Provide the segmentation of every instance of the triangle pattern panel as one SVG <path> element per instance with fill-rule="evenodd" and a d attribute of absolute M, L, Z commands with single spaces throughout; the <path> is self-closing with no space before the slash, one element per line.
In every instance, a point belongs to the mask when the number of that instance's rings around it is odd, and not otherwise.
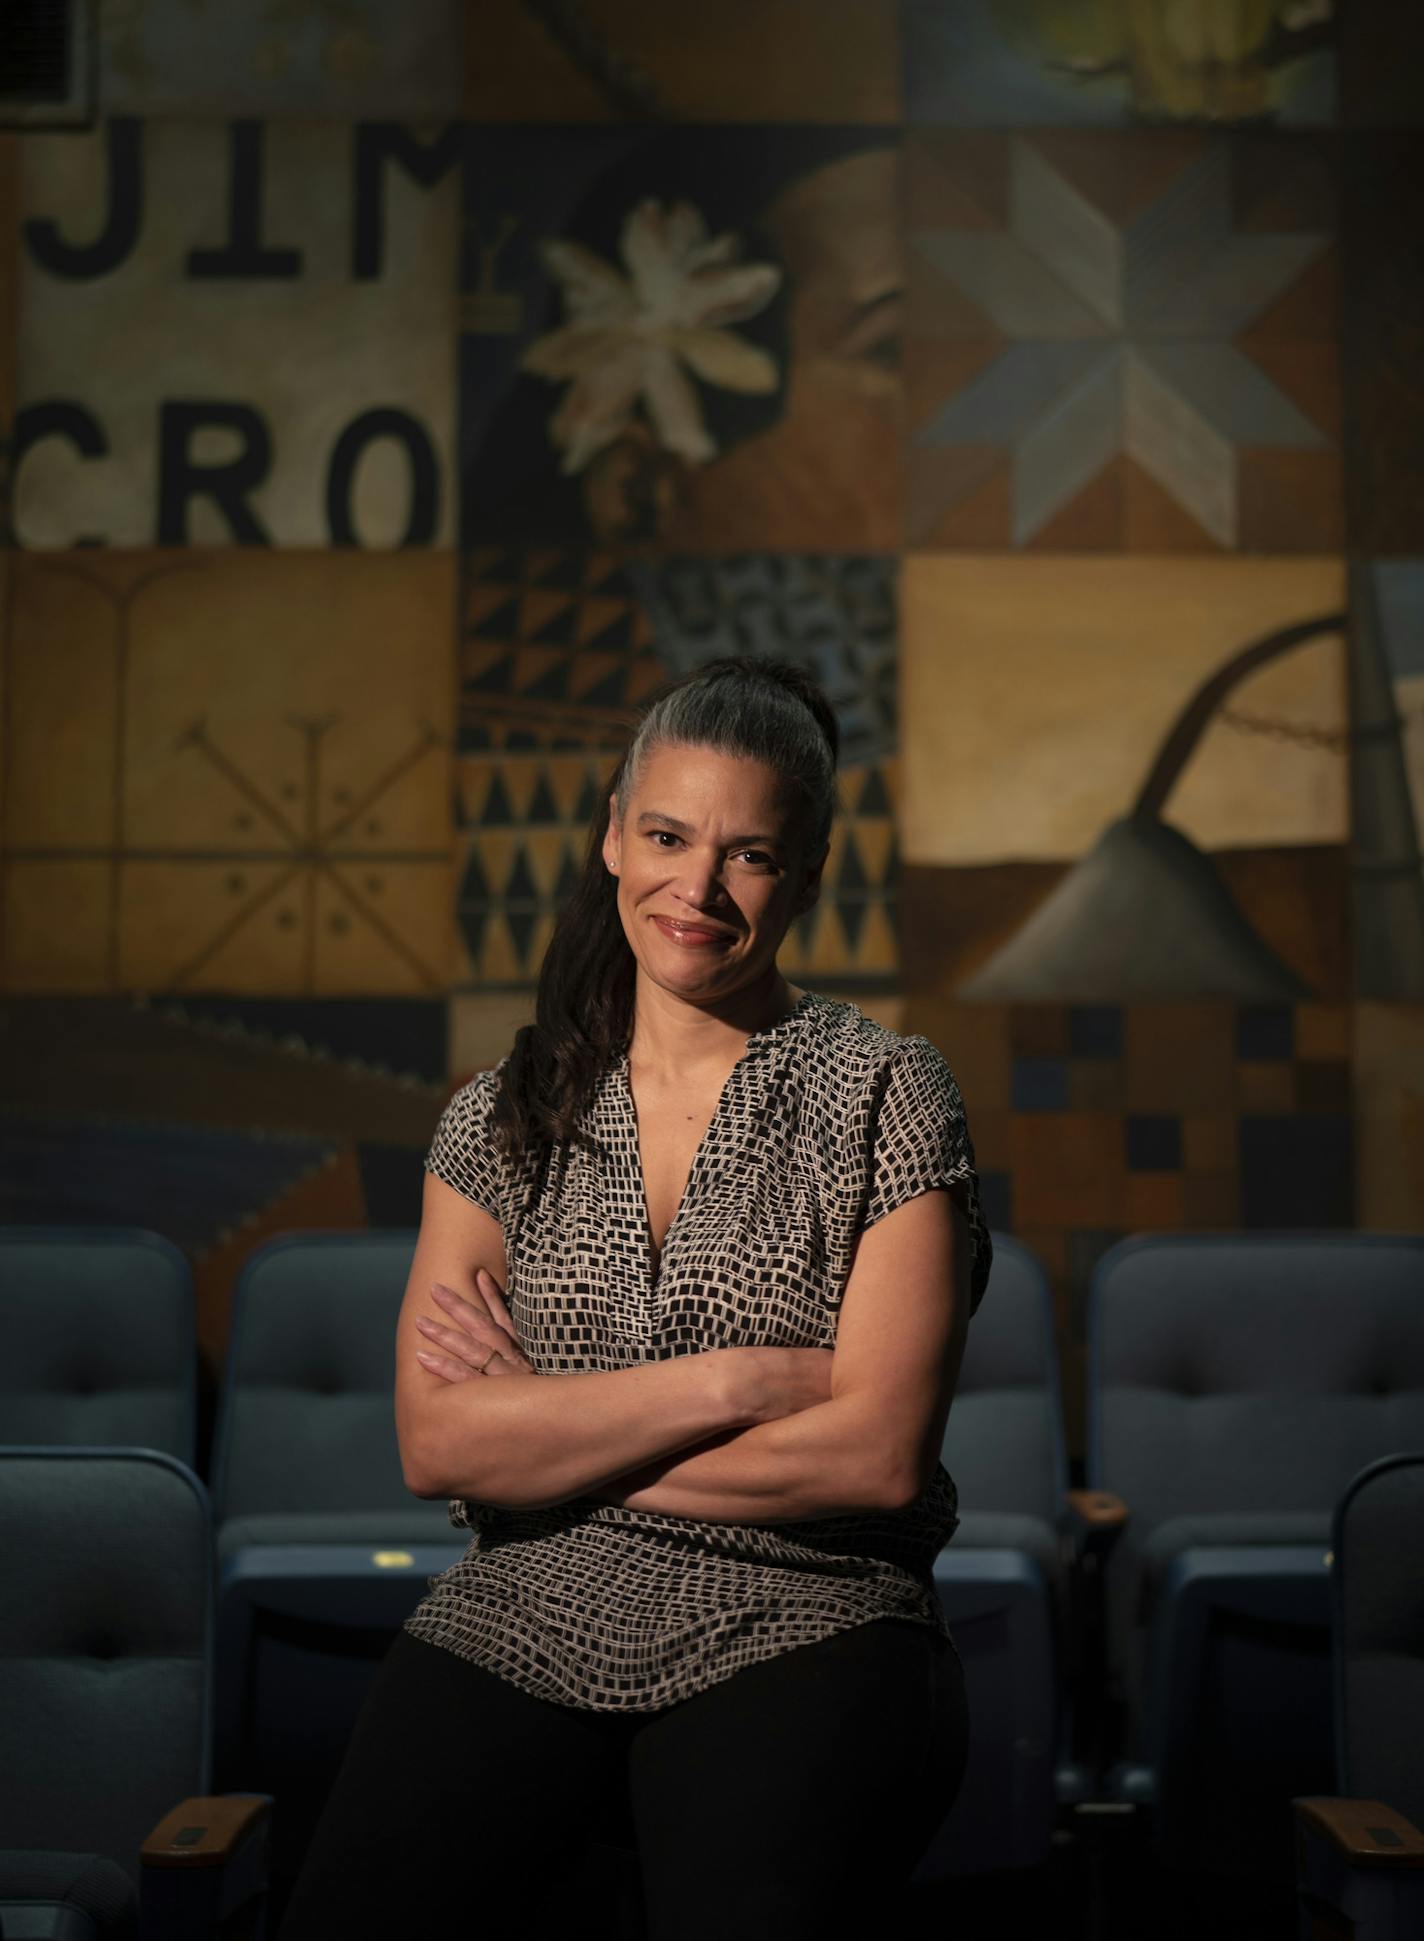
<path fill-rule="evenodd" d="M 534 981 L 556 917 L 581 869 L 589 824 L 603 784 L 605 761 L 582 750 L 557 753 L 536 749 L 463 758 L 461 800 L 469 817 L 464 832 L 468 847 L 458 896 L 457 923 L 466 946 L 465 983 L 477 986 L 526 986 Z"/>
<path fill-rule="evenodd" d="M 854 969 L 853 954 L 837 909 L 823 902 L 816 934 L 815 948 L 806 966 L 807 975 L 834 978 L 851 976 Z"/>
<path fill-rule="evenodd" d="M 567 698 L 568 654 L 556 647 L 521 643 L 514 655 L 513 684 L 516 692 L 528 696 L 558 701 Z"/>
<path fill-rule="evenodd" d="M 596 641 L 608 648 L 625 650 L 635 644 L 635 616 L 628 600 L 590 594 L 582 600 L 578 617 L 578 637 L 580 647 Z"/>
<path fill-rule="evenodd" d="M 853 824 L 858 853 L 871 892 L 890 893 L 894 888 L 896 872 L 895 835 L 893 821 L 887 816 L 876 818 L 861 817 Z"/>
<path fill-rule="evenodd" d="M 625 742 L 641 701 L 666 675 L 652 644 L 650 623 L 622 565 L 607 555 L 574 546 L 561 548 L 472 549 L 463 556 L 463 636 L 460 644 L 461 694 L 459 741 L 460 750 L 619 747 Z"/>
<path fill-rule="evenodd" d="M 554 796 L 547 772 L 541 769 L 536 779 L 534 790 L 528 806 L 528 819 L 532 822 L 556 822 L 561 819 L 559 808 Z"/>
<path fill-rule="evenodd" d="M 560 549 L 555 551 L 531 553 L 528 563 L 528 583 L 543 588 L 553 588 L 570 592 L 579 591 L 583 578 L 582 563 L 577 553 L 570 549 Z"/>
<path fill-rule="evenodd" d="M 526 986 L 534 980 L 551 928 L 581 869 L 589 827 L 611 764 L 607 753 L 567 736 L 542 739 L 538 726 L 465 756 L 460 765 L 459 805 L 468 848 L 458 891 L 457 924 L 466 945 L 468 983 L 480 986 Z M 725 580 L 709 579 L 697 561 L 682 592 L 691 601 L 714 602 L 726 588 L 764 619 L 778 600 L 801 601 L 798 656 L 838 692 L 842 719 L 869 692 L 860 746 L 868 749 L 894 711 L 892 584 L 883 561 L 755 559 L 731 562 Z M 836 825 L 818 904 L 787 936 L 780 960 L 785 971 L 818 983 L 892 983 L 897 974 L 896 911 L 898 868 L 893 806 L 893 754 L 846 762 L 839 778 L 845 812 Z M 542 668 L 537 686 L 562 686 L 574 705 L 611 703 L 629 694 L 629 670 L 641 659 L 662 679 L 662 666 L 649 657 L 590 646 L 567 653 L 522 642 L 506 658 Z M 533 559 L 545 583 L 517 597 L 538 625 L 569 606 L 568 579 L 558 557 L 546 550 Z M 851 639 L 826 600 L 829 586 L 844 613 L 856 614 L 870 628 Z M 607 616 L 600 612 L 596 638 L 608 636 Z"/>
<path fill-rule="evenodd" d="M 880 979 L 894 979 L 899 973 L 899 939 L 894 919 L 896 906 L 891 900 L 869 902 L 865 907 L 857 941 L 857 970 L 868 983 Z"/>
<path fill-rule="evenodd" d="M 835 832 L 823 877 L 820 905 L 824 918 L 803 946 L 805 974 L 829 984 L 840 978 L 870 986 L 894 982 L 898 974 L 899 958 L 895 919 L 899 864 L 886 763 L 871 763 L 842 770 L 841 782 L 846 811 Z"/>
<path fill-rule="evenodd" d="M 562 593 L 536 591 L 525 595 L 520 606 L 520 638 L 539 645 L 567 649 L 574 643 L 577 628 L 578 612 L 575 600 Z"/>
<path fill-rule="evenodd" d="M 653 642 L 669 673 L 678 676 L 725 654 L 769 656 L 798 662 L 823 686 L 837 715 L 843 764 L 882 760 L 893 752 L 896 736 L 897 560 L 881 555 L 795 554 L 720 556 L 672 556 L 631 560 L 628 569 L 651 625 Z"/>
<path fill-rule="evenodd" d="M 492 916 L 486 927 L 474 981 L 486 987 L 522 986 L 529 981 L 522 950 L 503 914 Z"/>
<path fill-rule="evenodd" d="M 488 914 L 483 904 L 468 906 L 462 904 L 457 911 L 457 929 L 464 949 L 467 975 L 470 967 L 482 963 Z"/>
<path fill-rule="evenodd" d="M 505 588 L 485 586 L 467 596 L 465 629 L 467 637 L 504 644 L 518 637 L 520 632 L 520 609 L 518 600 L 510 596 Z"/>
<path fill-rule="evenodd" d="M 559 898 L 559 885 L 567 852 L 564 831 L 555 827 L 529 830 L 524 849 L 534 881 L 535 892 L 542 905 L 552 904 Z"/>

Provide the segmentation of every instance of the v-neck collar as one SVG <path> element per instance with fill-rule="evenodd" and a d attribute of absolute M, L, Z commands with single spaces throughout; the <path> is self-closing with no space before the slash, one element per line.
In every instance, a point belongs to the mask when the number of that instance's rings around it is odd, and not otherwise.
<path fill-rule="evenodd" d="M 640 1211 L 647 1291 L 656 1294 L 668 1256 L 669 1248 L 731 1099 L 760 1055 L 786 1037 L 815 1004 L 815 993 L 804 990 L 794 1006 L 777 1020 L 750 1033 L 745 1048 L 729 1070 L 711 1116 L 691 1160 L 683 1188 L 655 1257 L 641 1150 L 637 1110 L 631 1087 L 629 1048 L 625 1046 L 612 1067 L 615 1089 L 627 1120 L 628 1156 L 632 1184 Z"/>

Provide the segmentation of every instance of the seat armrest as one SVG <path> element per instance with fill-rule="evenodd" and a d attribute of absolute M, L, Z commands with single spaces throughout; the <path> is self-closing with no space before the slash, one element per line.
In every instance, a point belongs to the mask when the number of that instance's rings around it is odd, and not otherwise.
<path fill-rule="evenodd" d="M 1129 1520 L 1128 1504 L 1118 1495 L 1105 1491 L 1072 1489 L 1064 1493 L 1063 1506 L 1064 1528 L 1076 1555 L 1092 1555 L 1102 1560 L 1114 1545 Z"/>
<path fill-rule="evenodd" d="M 259 1793 L 189 1798 L 166 1814 L 148 1836 L 139 1852 L 142 1866 L 185 1869 L 226 1866 L 271 1812 L 271 1796 Z"/>
<path fill-rule="evenodd" d="M 1104 1576 L 1106 1560 L 1129 1520 L 1128 1504 L 1117 1495 L 1101 1490 L 1069 1489 L 1063 1496 L 1059 1519 L 1060 1538 L 1070 1586 L 1063 1662 L 1066 1686 L 1075 1695 L 1071 1706 L 1068 1751 L 1072 1763 L 1093 1776 L 1103 1772 L 1113 1728 L 1108 1697 Z"/>
<path fill-rule="evenodd" d="M 1065 1493 L 1067 1503 L 1073 1512 L 1095 1526 L 1120 1527 L 1128 1517 L 1128 1507 L 1124 1499 L 1115 1493 L 1097 1490 L 1073 1489 Z"/>
<path fill-rule="evenodd" d="M 1307 1797 L 1292 1801 L 1299 1835 L 1321 1837 L 1351 1866 L 1396 1869 L 1424 1869 L 1424 1835 L 1406 1817 L 1379 1801 L 1335 1797 Z"/>

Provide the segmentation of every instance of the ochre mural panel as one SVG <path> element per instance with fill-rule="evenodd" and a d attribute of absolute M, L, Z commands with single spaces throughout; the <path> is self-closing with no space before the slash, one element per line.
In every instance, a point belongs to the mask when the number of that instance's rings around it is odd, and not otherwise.
<path fill-rule="evenodd" d="M 12 904 L 6 975 L 9 988 L 224 990 L 273 995 L 436 992 L 448 987 L 452 943 L 449 773 L 454 693 L 455 558 L 449 555 L 168 555 L 52 560 L 37 554 L 19 557 L 10 643 L 10 748 L 23 750 L 6 841 Z M 85 975 L 76 966 L 74 937 L 45 912 L 85 868 Z M 67 731 L 66 764 L 47 773 L 39 756 L 72 691 L 84 698 Z M 69 770 L 98 774 L 104 786 L 70 797 Z"/>
<path fill-rule="evenodd" d="M 1339 561 L 1221 561 L 956 558 L 912 556 L 903 563 L 901 593 L 901 685 L 905 852 L 909 861 L 965 864 L 1077 855 L 1132 804 L 1179 713 L 1200 685 L 1249 645 L 1293 624 L 1340 613 L 1344 585 Z M 1265 722 L 1337 734 L 1344 728 L 1343 647 L 1335 628 L 1248 671 L 1221 704 L 1232 720 L 1211 719 L 1173 786 L 1166 808 L 1172 822 L 1201 847 L 1343 841 L 1347 832 L 1345 764 L 1340 753 L 1266 733 Z"/>
<path fill-rule="evenodd" d="M 171 856 L 162 862 L 124 861 L 117 868 L 118 934 L 113 987 L 176 992 L 207 989 L 254 994 L 315 989 L 309 977 L 312 915 L 300 869 L 254 861 L 251 851 L 244 850 L 216 864 Z"/>
<path fill-rule="evenodd" d="M 110 987 L 114 976 L 114 873 L 111 866 L 98 862 L 33 860 L 4 856 L 5 907 L 4 911 L 5 989 L 86 992 Z"/>
<path fill-rule="evenodd" d="M 577 9 L 533 8 L 518 0 L 466 0 L 467 33 L 465 111 L 477 121 L 610 121 L 628 116 L 689 121 L 895 121 L 900 112 L 897 0 L 722 0 L 714 7 L 668 5 L 665 0 L 586 0 Z"/>
<path fill-rule="evenodd" d="M 4 755 L 5 839 L 9 845 L 31 849 L 105 847 L 112 829 L 119 769 L 118 733 L 121 644 L 116 643 L 112 592 L 82 560 L 65 561 L 54 573 L 33 573 L 15 557 L 15 607 L 4 661 L 10 715 Z"/>
<path fill-rule="evenodd" d="M 960 910 L 948 933 L 961 961 L 956 994 L 970 1000 L 1296 999 L 1336 994 L 1342 966 L 1312 932 L 1312 898 L 1338 913 L 1349 782 L 1339 561 L 1026 558 L 913 556 L 902 563 L 902 841 L 910 864 L 953 872 L 953 884 L 907 883 L 907 913 L 946 899 Z M 1236 894 L 1211 855 L 1281 860 L 1259 876 L 1265 921 L 1254 921 L 1249 872 L 1234 868 Z M 1056 856 L 1069 864 L 1052 878 L 1027 873 Z M 920 950 L 932 986 L 945 991 L 946 975 Z M 980 935 L 965 930 L 965 911 L 979 908 Z"/>

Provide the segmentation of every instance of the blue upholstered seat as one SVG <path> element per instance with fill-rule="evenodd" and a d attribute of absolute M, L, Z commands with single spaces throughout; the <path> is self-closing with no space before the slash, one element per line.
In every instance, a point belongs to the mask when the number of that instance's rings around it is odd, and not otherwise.
<path fill-rule="evenodd" d="M 1047 1856 L 1061 1791 L 1074 1791 L 1067 1755 L 1062 1658 L 1071 1582 L 1065 1559 L 1064 1502 L 1067 1466 L 1050 1288 L 1036 1257 L 1008 1236 L 995 1233 L 992 1286 L 973 1321 L 943 1446 L 943 1460 L 959 1490 L 961 1525 L 935 1562 L 935 1583 L 965 1669 L 971 1721 L 969 1761 L 959 1800 L 915 1875 L 921 1881 L 1035 1865 Z"/>
<path fill-rule="evenodd" d="M 5 1560 L 0 1601 L 0 1933 L 42 1941 L 209 1941 L 243 1908 L 252 1934 L 265 1890 L 269 1799 L 219 1799 L 211 1796 L 212 1528 L 207 1492 L 188 1466 L 153 1450 L 100 1447 L 0 1446 L 0 1552 Z M 225 1862 L 214 1851 L 215 1823 L 235 1817 L 241 1824 Z"/>
<path fill-rule="evenodd" d="M 1332 1519 L 1332 1639 L 1336 1772 L 1336 1796 L 1297 1801 L 1298 1865 L 1302 1934 L 1349 1931 L 1361 1941 L 1415 1941 L 1424 1931 L 1424 1451 L 1424 1447 L 1370 1464 L 1346 1488 Z"/>
<path fill-rule="evenodd" d="M 122 1445 L 158 1449 L 191 1466 L 196 1462 L 196 1339 L 192 1278 L 185 1258 L 169 1240 L 140 1229 L 16 1226 L 0 1228 L 0 1443 Z"/>
<path fill-rule="evenodd" d="M 401 1467 L 393 1410 L 395 1328 L 417 1236 L 412 1231 L 298 1233 L 271 1242 L 250 1257 L 237 1287 L 215 1438 L 213 1480 L 219 1559 L 216 1766 L 221 1782 L 281 1792 L 284 1804 L 273 1871 L 285 1876 L 294 1866 L 384 1652 L 433 1575 L 455 1562 L 465 1547 L 443 1504 L 411 1497 Z"/>
<path fill-rule="evenodd" d="M 1108 1565 L 1106 1608 L 1110 1694 L 1122 1716 L 1109 1792 L 1150 1809 L 1160 1855 L 1178 1864 L 1289 1880 L 1293 1869 L 1290 1798 L 1329 1790 L 1332 1761 L 1329 1668 L 1329 1553 L 1331 1511 L 1351 1476 L 1372 1459 L 1424 1443 L 1424 1236 L 1327 1233 L 1139 1236 L 1118 1244 L 1098 1262 L 1089 1298 L 1088 1482 L 1125 1498 L 1130 1518 Z"/>

